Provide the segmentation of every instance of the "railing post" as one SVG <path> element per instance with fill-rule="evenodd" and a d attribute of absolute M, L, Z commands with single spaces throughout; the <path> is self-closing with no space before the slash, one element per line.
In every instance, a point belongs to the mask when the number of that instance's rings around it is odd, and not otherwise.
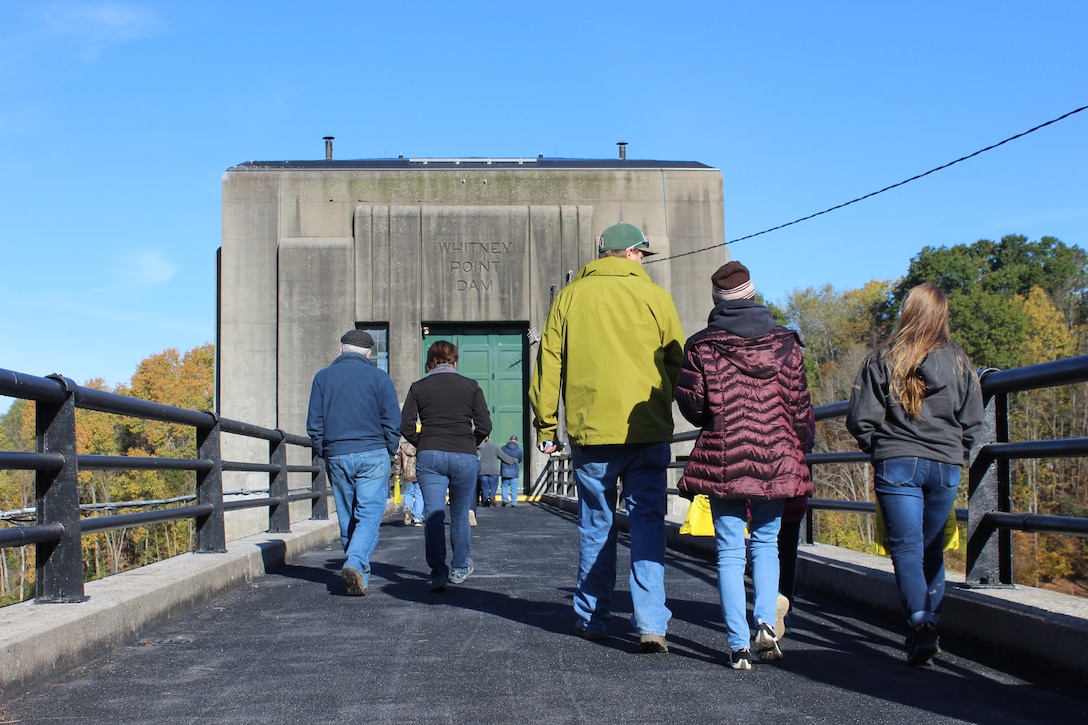
<path fill-rule="evenodd" d="M 65 530 L 59 541 L 36 544 L 36 602 L 41 603 L 68 603 L 85 601 L 83 579 L 75 416 L 75 384 L 57 375 L 53 377 L 64 386 L 67 395 L 60 404 L 36 402 L 36 448 L 39 453 L 58 453 L 64 457 L 63 466 L 57 472 L 36 472 L 36 520 L 39 525 L 60 523 Z"/>
<path fill-rule="evenodd" d="M 985 453 L 985 442 L 1008 442 L 1008 399 L 1006 393 L 996 393 L 986 400 L 982 436 L 983 444 L 971 451 L 968 487 L 968 510 L 966 576 L 966 585 L 979 587 L 1008 585 L 1012 583 L 1012 565 L 1011 532 L 1006 529 L 997 530 L 983 523 L 984 516 L 991 511 L 1011 511 L 1011 491 L 1008 458 L 995 459 Z"/>
<path fill-rule="evenodd" d="M 553 465 L 553 459 L 549 456 L 545 465 L 533 483 L 528 492 L 530 497 L 539 497 L 549 492 L 548 489 L 549 482 L 554 486 Z"/>
<path fill-rule="evenodd" d="M 270 498 L 277 500 L 270 505 L 269 516 L 269 533 L 290 533 L 290 506 L 288 498 L 287 449 L 286 435 L 283 430 L 276 429 L 279 434 L 278 440 L 270 441 L 270 463 L 276 467 L 276 471 L 270 474 L 269 488 Z"/>
<path fill-rule="evenodd" d="M 323 459 L 312 452 L 311 465 L 318 469 L 311 476 L 311 489 L 318 495 L 312 500 L 311 519 L 316 520 L 328 520 L 328 509 L 327 500 L 328 492 L 327 477 Z"/>
<path fill-rule="evenodd" d="M 198 471 L 196 481 L 196 500 L 198 504 L 209 504 L 213 506 L 213 513 L 196 518 L 196 553 L 221 553 L 226 551 L 222 477 L 222 461 L 220 444 L 221 429 L 218 415 L 213 413 L 214 423 L 209 427 L 197 426 L 196 432 L 197 444 L 197 459 L 212 461 L 212 468 L 206 471 Z"/>

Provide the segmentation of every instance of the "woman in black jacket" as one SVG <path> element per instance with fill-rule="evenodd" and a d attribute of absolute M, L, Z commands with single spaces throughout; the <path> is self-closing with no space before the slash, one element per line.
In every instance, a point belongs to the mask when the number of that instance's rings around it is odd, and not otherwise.
<path fill-rule="evenodd" d="M 416 473 L 424 501 L 424 537 L 426 560 L 431 569 L 431 591 L 443 591 L 448 583 L 461 584 L 475 571 L 470 555 L 469 509 L 476 492 L 478 464 L 477 447 L 490 433 L 492 425 L 483 392 L 476 382 L 457 373 L 458 350 L 449 341 L 437 341 L 429 348 L 425 370 L 427 375 L 410 386 L 402 411 L 401 435 L 417 448 Z M 446 565 L 445 524 L 445 508 L 448 492 L 451 521 L 450 531 L 451 563 Z"/>

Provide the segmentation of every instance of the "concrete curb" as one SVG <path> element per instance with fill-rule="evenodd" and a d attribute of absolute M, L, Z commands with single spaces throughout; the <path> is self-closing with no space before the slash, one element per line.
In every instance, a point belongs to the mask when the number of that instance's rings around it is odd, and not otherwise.
<path fill-rule="evenodd" d="M 1012 661 L 1028 661 L 1069 681 L 1088 682 L 1088 599 L 1031 587 L 971 589 L 963 587 L 963 577 L 949 573 L 940 628 L 949 638 L 1001 659 Z M 797 592 L 817 592 L 866 612 L 905 629 L 891 559 L 826 545 L 801 545 L 798 553 Z M 696 537 L 679 534 L 679 522 L 668 521 L 667 546 L 703 556 L 715 561 L 714 537 Z M 548 495 L 543 502 L 569 512 L 577 512 L 577 501 Z M 626 515 L 619 513 L 616 520 L 626 530 Z"/>
<path fill-rule="evenodd" d="M 78 665 L 109 646 L 134 640 L 143 632 L 230 587 L 262 576 L 307 551 L 339 538 L 338 523 L 334 520 L 293 522 L 290 534 L 260 534 L 229 542 L 227 552 L 210 554 L 189 553 L 85 584 L 86 602 L 66 604 L 37 604 L 31 601 L 0 608 L 0 698 L 10 697 L 15 690 Z"/>

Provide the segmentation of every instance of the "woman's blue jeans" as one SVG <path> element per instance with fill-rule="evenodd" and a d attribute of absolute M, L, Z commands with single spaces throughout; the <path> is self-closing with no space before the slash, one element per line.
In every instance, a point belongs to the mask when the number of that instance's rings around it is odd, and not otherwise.
<path fill-rule="evenodd" d="M 431 570 L 432 579 L 445 581 L 451 572 L 462 573 L 469 569 L 470 543 L 469 508 L 476 495 L 478 459 L 475 454 L 420 449 L 417 453 L 417 478 L 424 499 L 424 537 L 426 561 Z M 447 491 L 450 504 L 450 543 L 452 554 L 450 565 L 446 565 L 445 514 Z"/>
<path fill-rule="evenodd" d="M 667 607 L 664 587 L 666 470 L 671 455 L 668 443 L 571 447 L 579 500 L 579 563 L 576 590 L 573 601 L 575 613 L 581 627 L 590 632 L 604 632 L 611 615 L 611 601 L 616 579 L 617 535 L 613 522 L 617 501 L 617 481 L 622 478 L 631 539 L 629 582 L 636 630 L 641 634 L 665 635 L 672 614 Z"/>
<path fill-rule="evenodd" d="M 917 457 L 898 457 L 874 462 L 875 490 L 883 515 L 900 598 L 910 629 L 926 622 L 939 622 L 945 584 L 944 535 L 945 524 L 956 498 L 960 475 L 960 466 Z"/>
<path fill-rule="evenodd" d="M 752 577 L 754 594 L 753 615 L 756 624 L 763 622 L 774 625 L 775 621 L 779 579 L 778 535 L 780 530 L 784 499 L 763 500 L 725 499 L 710 497 L 714 523 L 718 562 L 718 581 L 721 606 L 731 651 L 750 648 L 751 629 L 747 616 L 744 577 L 749 549 L 752 562 Z M 750 535 L 750 547 L 746 546 L 745 537 L 746 524 Z M 748 522 L 749 509 L 752 518 Z"/>

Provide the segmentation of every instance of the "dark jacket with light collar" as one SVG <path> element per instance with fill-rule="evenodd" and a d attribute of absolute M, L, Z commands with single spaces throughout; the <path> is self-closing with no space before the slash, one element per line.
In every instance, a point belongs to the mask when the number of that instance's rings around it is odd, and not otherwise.
<path fill-rule="evenodd" d="M 778 499 L 811 494 L 813 487 L 810 473 L 805 461 L 805 451 L 811 448 L 811 403 L 803 365 L 802 344 L 796 332 L 777 325 L 766 307 L 748 299 L 720 301 L 709 316 L 708 327 L 687 340 L 680 377 L 673 396 L 686 420 L 702 428 L 678 486 L 685 494 L 705 494 L 720 498 Z"/>

